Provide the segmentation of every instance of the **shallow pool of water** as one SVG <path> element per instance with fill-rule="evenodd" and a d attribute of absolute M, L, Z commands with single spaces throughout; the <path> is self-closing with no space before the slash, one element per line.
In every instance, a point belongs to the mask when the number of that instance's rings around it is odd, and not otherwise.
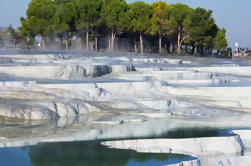
<path fill-rule="evenodd" d="M 89 141 L 87 142 L 78 142 L 60 143 L 40 144 L 35 146 L 12 148 L 0 148 L 0 160 L 1 166 L 81 166 L 145 166 L 158 166 L 179 163 L 180 161 L 184 161 L 196 159 L 196 158 L 190 156 L 177 154 L 162 154 L 138 153 L 131 150 L 127 150 L 111 149 L 100 145 L 100 142 Z"/>

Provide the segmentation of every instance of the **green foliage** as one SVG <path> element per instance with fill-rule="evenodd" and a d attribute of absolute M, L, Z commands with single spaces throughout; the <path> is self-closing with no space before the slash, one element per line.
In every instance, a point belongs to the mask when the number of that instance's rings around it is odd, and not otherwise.
<path fill-rule="evenodd" d="M 124 28 L 122 23 L 123 19 L 123 18 L 126 14 L 125 13 L 127 9 L 127 4 L 125 0 L 105 0 L 104 4 L 101 11 L 101 15 L 102 19 L 106 25 L 109 29 L 115 29 L 118 31 L 123 29 Z"/>
<path fill-rule="evenodd" d="M 53 28 L 55 32 L 59 34 L 63 34 L 72 31 L 74 31 L 74 24 L 75 18 L 77 13 L 72 1 L 70 0 L 55 0 L 56 5 L 57 4 L 55 13 L 53 19 Z"/>
<path fill-rule="evenodd" d="M 76 21 L 75 22 L 77 31 L 78 30 L 82 30 L 88 28 L 92 28 L 96 26 L 100 25 L 101 21 L 100 16 L 101 12 L 100 12 L 102 7 L 103 1 L 101 0 L 94 0 L 96 1 L 90 0 L 75 0 L 73 1 L 77 14 Z"/>
<path fill-rule="evenodd" d="M 27 35 L 32 36 L 38 36 L 36 35 L 46 36 L 50 31 L 52 27 L 51 24 L 52 24 L 52 20 L 51 20 L 54 15 L 55 11 L 55 7 L 54 3 L 50 0 L 32 0 L 29 4 L 26 14 L 27 15 L 27 19 L 23 18 L 23 17 L 20 19 L 21 23 L 21 27 L 19 27 L 19 29 L 22 35 L 27 36 Z"/>
<path fill-rule="evenodd" d="M 129 24 L 129 29 L 133 31 L 134 32 L 145 32 L 151 24 L 151 22 L 150 20 L 153 13 L 153 12 L 150 5 L 142 1 L 138 1 L 129 5 L 129 11 L 128 11 L 131 21 L 130 26 Z"/>
<path fill-rule="evenodd" d="M 190 18 L 192 14 L 193 11 L 194 10 L 186 5 L 180 3 L 176 3 L 178 4 L 171 5 L 169 23 L 169 27 L 167 28 L 170 34 L 174 33 L 177 38 L 177 52 L 180 53 L 181 46 L 185 39 L 189 37 L 189 34 L 190 26 L 192 23 L 191 19 Z"/>
<path fill-rule="evenodd" d="M 109 30 L 109 48 L 113 49 L 114 42 L 116 35 L 121 35 L 125 34 L 134 40 L 140 34 L 140 38 L 141 52 L 143 52 L 143 33 L 146 38 L 150 36 L 155 41 L 158 37 L 159 48 L 159 52 L 168 50 L 167 44 L 173 44 L 179 54 L 183 54 L 181 49 L 184 42 L 187 46 L 191 46 L 203 52 L 205 50 L 218 50 L 225 49 L 227 45 L 225 30 L 218 27 L 212 15 L 212 11 L 201 8 L 193 9 L 186 5 L 180 3 L 169 5 L 163 1 L 159 1 L 149 4 L 142 1 L 137 1 L 128 5 L 125 0 L 31 0 L 26 11 L 27 18 L 20 17 L 21 26 L 18 28 L 21 36 L 27 40 L 31 40 L 38 36 L 42 37 L 43 41 L 58 38 L 62 41 L 66 40 L 69 41 L 74 35 L 83 38 L 83 32 L 86 32 L 86 44 L 89 40 L 89 32 L 92 39 L 97 36 L 99 30 L 99 35 L 106 36 Z M 158 42 L 150 41 L 146 48 L 153 48 L 157 46 L 149 46 L 149 43 L 154 44 Z M 162 45 L 167 49 L 162 51 Z M 162 38 L 167 43 L 162 43 Z M 134 49 L 137 50 L 136 44 Z"/>
<path fill-rule="evenodd" d="M 127 9 L 127 4 L 125 0 L 104 0 L 104 3 L 101 10 L 101 18 L 110 31 L 111 37 L 110 35 L 108 50 L 113 51 L 114 47 L 114 41 L 117 33 L 120 33 L 125 30 L 128 25 L 126 23 L 126 18 L 128 18 L 126 13 Z"/>
<path fill-rule="evenodd" d="M 190 38 L 190 42 L 192 42 L 194 46 L 198 47 L 199 46 L 208 46 L 210 41 L 210 40 L 216 35 L 211 33 L 213 32 L 212 29 L 214 28 L 215 22 L 212 16 L 212 11 L 210 10 L 206 11 L 208 10 L 201 8 L 196 8 L 193 12 L 190 19 L 191 19 L 192 23 L 190 27 L 190 31 L 189 34 Z"/>
<path fill-rule="evenodd" d="M 6 32 L 5 28 L 0 27 L 0 47 L 4 47 L 5 45 L 5 41 L 6 33 L 4 32 Z"/>
<path fill-rule="evenodd" d="M 230 55 L 230 51 L 228 50 L 222 50 L 221 49 L 220 54 L 219 56 L 225 58 L 231 58 Z"/>
<path fill-rule="evenodd" d="M 29 4 L 27 9 L 26 14 L 28 18 L 33 16 L 38 18 L 42 18 L 46 20 L 48 20 L 53 17 L 55 11 L 55 7 L 54 3 L 50 0 L 32 0 Z"/>
<path fill-rule="evenodd" d="M 183 36 L 184 35 L 187 35 L 188 31 L 190 27 L 189 27 L 192 23 L 190 17 L 193 11 L 191 8 L 186 5 L 180 3 L 176 3 L 178 4 L 170 5 L 171 9 L 170 17 L 169 23 L 170 22 L 169 26 L 170 32 L 177 33 L 181 32 Z"/>
<path fill-rule="evenodd" d="M 180 50 L 182 51 L 178 54 L 181 56 L 187 56 L 188 55 L 185 50 Z"/>
<path fill-rule="evenodd" d="M 151 19 L 150 18 L 151 23 L 150 27 L 148 29 L 148 33 L 152 34 L 150 35 L 155 35 L 159 33 L 164 33 L 165 28 L 167 27 L 169 22 L 168 18 L 170 14 L 170 9 L 168 5 L 164 2 L 160 1 L 155 1 L 151 6 L 153 13 Z"/>
<path fill-rule="evenodd" d="M 143 53 L 144 51 L 143 40 L 143 36 L 142 34 L 147 32 L 148 29 L 151 25 L 151 19 L 153 12 L 153 11 L 150 5 L 142 1 L 137 1 L 129 5 L 129 7 L 128 14 L 130 19 L 130 23 L 128 27 L 129 30 L 133 32 L 139 32 L 140 40 L 140 52 Z"/>
<path fill-rule="evenodd" d="M 219 27 L 215 38 L 214 39 L 214 49 L 218 50 L 225 49 L 226 49 L 227 45 L 226 34 L 225 36 L 226 31 L 225 29 L 221 29 Z"/>
<path fill-rule="evenodd" d="M 37 36 L 41 36 L 43 40 L 43 46 L 45 46 L 45 41 L 48 36 L 51 35 L 52 30 L 53 26 L 52 27 L 53 21 L 52 17 L 53 18 L 55 14 L 55 5 L 53 1 L 49 0 L 32 0 L 29 4 L 26 13 L 27 17 L 26 19 L 22 17 L 20 18 L 21 26 L 18 28 L 22 37 L 24 37 L 27 42 L 24 42 L 28 44 L 34 43 L 34 38 Z"/>
<path fill-rule="evenodd" d="M 12 26 L 13 25 L 9 25 L 6 31 L 8 38 L 7 36 L 8 40 L 8 43 L 11 44 L 15 45 L 16 47 L 17 41 L 18 40 L 20 36 L 18 31 L 15 30 Z"/>

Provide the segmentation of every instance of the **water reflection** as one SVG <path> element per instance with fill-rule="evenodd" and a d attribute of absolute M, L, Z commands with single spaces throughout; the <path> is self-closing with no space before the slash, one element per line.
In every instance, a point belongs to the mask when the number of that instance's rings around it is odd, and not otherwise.
<path fill-rule="evenodd" d="M 166 133 L 165 133 L 160 137 L 165 138 L 190 138 L 207 137 L 214 137 L 227 136 L 231 136 L 235 135 L 233 134 L 227 129 L 214 128 L 208 127 L 195 127 L 191 128 L 178 128 L 174 130 L 171 130 Z"/>
<path fill-rule="evenodd" d="M 164 132 L 160 134 L 154 134 L 156 135 L 151 134 L 147 136 L 141 137 L 135 137 L 125 138 L 121 138 L 121 140 L 126 139 L 152 139 L 165 138 L 170 139 L 189 138 L 194 138 L 211 137 L 215 137 L 230 136 L 234 136 L 236 135 L 232 133 L 230 129 L 217 128 L 207 127 L 193 127 L 189 128 L 183 127 L 185 128 L 178 128 L 172 129 L 166 132 Z M 112 138 L 111 140 L 113 140 Z"/>
<path fill-rule="evenodd" d="M 21 157 L 17 158 L 13 158 L 5 161 L 0 157 L 0 161 L 5 164 L 15 166 L 16 164 L 13 164 L 13 159 L 17 161 L 15 163 L 19 163 L 16 165 L 49 166 L 156 166 L 161 165 L 172 164 L 177 163 L 181 161 L 185 161 L 195 159 L 195 158 L 188 156 L 184 155 L 172 154 L 162 154 L 138 153 L 132 150 L 128 150 L 110 149 L 100 145 L 100 142 L 95 141 L 90 141 L 86 142 L 79 142 L 59 143 L 41 144 L 34 146 L 23 148 L 12 148 L 0 149 L 0 154 L 4 154 L 7 156 L 13 154 L 13 152 L 17 153 L 17 156 L 23 156 L 24 159 L 27 155 L 30 160 L 29 164 L 27 164 L 27 160 L 20 160 Z"/>

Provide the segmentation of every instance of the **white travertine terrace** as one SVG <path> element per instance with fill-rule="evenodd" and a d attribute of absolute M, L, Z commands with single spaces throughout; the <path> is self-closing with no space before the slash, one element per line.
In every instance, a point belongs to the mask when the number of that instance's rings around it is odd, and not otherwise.
<path fill-rule="evenodd" d="M 230 136 L 228 137 L 219 137 L 197 138 L 175 139 L 145 139 L 129 140 L 115 141 L 111 141 L 103 142 L 102 144 L 111 148 L 126 149 L 136 150 L 138 152 L 165 153 L 176 153 L 192 155 L 199 156 L 204 156 L 217 155 L 229 153 L 240 153 L 243 149 L 241 139 L 237 136 Z"/>
<path fill-rule="evenodd" d="M 0 136 L 0 147 L 6 147 L 34 145 L 40 142 L 49 142 L 106 139 L 145 137 L 153 135 L 159 135 L 178 128 L 209 127 L 216 127 L 222 129 L 231 129 L 235 135 L 221 137 L 178 139 L 167 139 L 159 143 L 154 139 L 146 145 L 157 145 L 153 147 L 138 147 L 138 142 L 129 144 L 136 150 L 141 151 L 178 152 L 197 156 L 199 160 L 181 163 L 182 166 L 195 165 L 208 166 L 212 165 L 229 166 L 228 160 L 239 165 L 247 163 L 251 164 L 250 160 L 239 155 L 244 150 L 248 156 L 248 150 L 251 146 L 251 134 L 250 130 L 251 122 L 251 67 L 236 60 L 217 59 L 213 58 L 171 57 L 137 56 L 133 55 L 96 53 L 74 54 L 6 54 L 0 55 L 0 117 L 15 118 L 29 121 L 32 130 L 19 129 L 20 134 Z M 40 127 L 33 127 L 42 120 L 46 122 Z M 124 143 L 115 146 L 121 148 L 126 148 Z M 238 154 L 231 157 L 231 153 Z M 1 131 L 6 129 L 0 127 Z"/>
<path fill-rule="evenodd" d="M 194 107 L 199 104 L 201 109 L 202 105 L 206 107 L 211 106 L 244 111 L 250 111 L 250 90 L 248 74 L 251 67 L 247 66 L 240 66 L 237 62 L 229 60 L 221 60 L 221 63 L 214 59 L 207 60 L 202 58 L 184 59 L 145 57 L 134 56 L 93 54 L 89 55 L 63 54 L 22 54 L 18 55 L 1 55 L 0 76 L 0 87 L 2 92 L 0 96 L 4 101 L 1 105 L 0 115 L 8 117 L 15 117 L 25 119 L 55 119 L 68 115 L 76 115 L 99 111 L 102 109 L 108 110 L 113 109 L 126 109 L 130 110 L 135 109 L 137 113 L 146 110 L 154 110 L 160 113 L 180 114 L 179 111 L 175 112 L 174 110 L 181 110 L 180 103 Z M 205 113 L 199 110 L 196 115 Z M 10 100 L 12 104 L 8 104 L 6 100 Z M 246 81 L 246 85 L 241 83 Z M 22 102 L 25 98 L 26 102 Z"/>

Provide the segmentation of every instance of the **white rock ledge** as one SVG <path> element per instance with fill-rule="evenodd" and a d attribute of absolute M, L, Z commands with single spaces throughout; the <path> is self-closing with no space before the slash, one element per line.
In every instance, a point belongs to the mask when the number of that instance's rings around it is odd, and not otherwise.
<path fill-rule="evenodd" d="M 239 157 L 235 157 L 224 159 L 222 159 L 222 160 L 218 162 L 218 166 L 250 166 L 251 164 L 251 156 L 243 156 Z"/>
<path fill-rule="evenodd" d="M 165 166 L 201 166 L 200 160 L 198 159 L 194 159 L 196 160 L 184 161 L 176 164 L 162 165 Z"/>
<path fill-rule="evenodd" d="M 102 142 L 102 144 L 111 148 L 128 149 L 135 150 L 139 152 L 160 153 L 175 153 L 191 155 L 202 156 L 212 156 L 222 154 L 226 154 L 239 153 L 244 150 L 243 148 L 242 142 L 238 136 L 231 136 L 229 137 L 217 137 L 197 138 L 175 139 L 146 139 L 130 140 L 112 141 Z"/>
<path fill-rule="evenodd" d="M 251 147 L 251 130 L 232 130 L 232 132 L 240 136 L 241 139 L 245 148 L 246 149 L 250 149 Z"/>

